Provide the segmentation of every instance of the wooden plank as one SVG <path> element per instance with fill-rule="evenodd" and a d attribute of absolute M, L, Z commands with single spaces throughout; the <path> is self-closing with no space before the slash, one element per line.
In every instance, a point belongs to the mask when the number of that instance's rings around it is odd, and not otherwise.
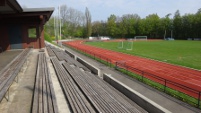
<path fill-rule="evenodd" d="M 38 104 L 39 104 L 39 108 L 38 107 L 39 110 L 38 113 L 43 113 L 43 92 L 42 93 L 43 89 L 42 89 L 42 84 L 43 84 L 42 77 L 41 76 L 39 77 L 39 97 L 38 97 L 39 98 L 39 101 Z M 42 62 L 40 61 L 40 67 L 42 65 Z M 42 74 L 42 71 L 40 70 L 40 73 L 39 73 L 41 75 Z M 39 55 L 41 57 L 40 55 Z M 40 68 L 41 69 L 41 68 Z"/>
<path fill-rule="evenodd" d="M 46 70 L 48 71 L 47 77 L 49 84 L 49 88 L 51 96 L 51 98 L 53 106 L 52 108 L 53 108 L 54 113 L 59 113 L 58 108 L 58 107 L 55 94 L 53 86 L 51 77 L 49 71 L 50 70 Z M 51 110 L 50 106 L 51 108 L 50 104 L 49 106 L 50 112 Z M 48 68 L 47 67 L 47 69 L 48 69 Z"/>
<path fill-rule="evenodd" d="M 73 112 L 77 112 L 88 113 L 88 112 L 95 113 L 95 110 L 94 109 L 86 98 L 77 86 L 73 80 L 67 72 L 59 62 L 56 58 L 52 58 L 52 61 L 56 71 L 58 77 L 60 82 L 63 85 L 61 85 L 65 90 L 65 94 L 69 102 L 71 108 Z"/>
<path fill-rule="evenodd" d="M 34 96 L 32 109 L 32 113 L 58 113 L 58 107 L 56 101 L 55 94 L 53 89 L 54 88 L 50 88 L 50 84 L 51 82 L 48 76 L 49 76 L 49 72 L 47 64 L 47 62 L 46 58 L 45 53 L 42 53 L 38 55 L 38 61 L 37 70 L 35 86 L 34 92 Z M 50 90 L 52 89 L 52 91 Z M 54 98 L 52 98 L 53 96 Z M 54 99 L 54 101 L 52 100 Z M 54 103 L 54 107 L 53 105 Z"/>
<path fill-rule="evenodd" d="M 85 106 L 92 112 L 96 112 L 95 111 L 91 105 L 89 103 L 94 101 L 91 101 L 86 103 L 85 102 Z M 94 103 L 93 102 L 93 106 L 95 106 L 97 107 L 95 107 L 96 109 L 97 110 L 100 112 L 99 108 L 95 105 L 98 105 Z M 89 98 L 89 100 L 93 99 L 91 98 Z M 65 65 L 64 67 L 66 68 Z M 69 67 L 69 69 L 70 69 L 70 68 Z M 76 75 L 75 74 L 75 76 L 76 76 Z M 85 89 L 85 91 L 86 91 L 86 90 Z M 86 93 L 86 95 L 87 95 L 87 94 Z M 85 96 L 85 98 L 86 98 L 86 97 Z M 88 104 L 87 105 L 87 103 L 88 103 Z"/>
<path fill-rule="evenodd" d="M 102 85 L 98 84 L 101 82 L 97 83 L 96 81 L 97 81 L 95 77 L 91 78 L 91 76 L 89 76 L 85 73 L 81 71 L 77 68 L 75 67 L 73 68 L 66 63 L 64 63 L 64 67 L 67 69 L 71 76 L 80 87 L 83 91 L 89 98 L 90 96 L 92 100 L 97 106 L 101 111 L 102 112 L 139 112 L 139 110 L 132 111 L 128 110 L 125 106 L 122 105 L 122 103 L 111 95 L 110 94 L 106 89 L 110 88 L 108 87 L 102 87 Z M 125 104 L 129 104 L 130 105 L 128 102 L 125 102 Z M 133 106 L 129 108 L 136 108 Z"/>
<path fill-rule="evenodd" d="M 39 76 L 40 62 L 39 64 L 40 60 L 39 56 L 38 54 L 38 58 L 37 62 L 38 60 L 37 71 L 35 81 L 34 94 L 32 108 L 32 113 L 38 113 L 38 103 L 39 99 L 38 101 L 39 86 Z"/>
<path fill-rule="evenodd" d="M 50 47 L 46 47 L 48 53 L 50 57 L 55 56 L 55 55 L 51 48 Z"/>
<path fill-rule="evenodd" d="M 48 100 L 47 99 L 49 95 L 49 92 L 47 92 L 47 83 L 46 79 L 45 75 L 46 77 L 46 72 L 45 71 L 47 67 L 45 67 L 45 62 L 46 64 L 45 58 L 45 54 L 43 53 L 41 54 L 40 54 L 42 58 L 40 59 L 42 59 L 41 63 L 42 61 L 41 66 L 42 66 L 41 71 L 42 72 L 41 75 L 40 75 L 43 82 L 41 83 L 43 84 L 41 90 L 42 88 L 43 102 L 43 112 L 46 113 L 48 112 L 48 101 L 47 103 Z"/>
<path fill-rule="evenodd" d="M 60 70 L 61 66 L 59 64 L 58 60 L 56 58 L 52 58 L 51 60 L 53 63 L 53 65 L 57 74 L 58 77 L 61 85 L 64 90 L 65 94 L 66 97 L 71 105 L 70 104 L 71 109 L 74 113 L 78 112 L 77 111 L 74 106 L 75 106 L 73 99 L 72 99 L 70 94 L 71 94 L 69 91 L 67 81 L 66 83 L 63 75 L 62 77 L 62 70 Z M 67 73 L 66 74 L 67 76 Z"/>
<path fill-rule="evenodd" d="M 43 63 L 45 68 L 44 69 L 44 73 L 45 71 L 44 77 L 46 80 L 46 93 L 47 101 L 48 113 L 54 113 L 54 108 L 52 99 L 52 95 L 53 95 L 50 90 L 50 82 L 48 78 L 48 76 L 51 76 L 47 74 L 49 74 L 48 71 L 47 61 L 44 53 L 44 63 Z"/>

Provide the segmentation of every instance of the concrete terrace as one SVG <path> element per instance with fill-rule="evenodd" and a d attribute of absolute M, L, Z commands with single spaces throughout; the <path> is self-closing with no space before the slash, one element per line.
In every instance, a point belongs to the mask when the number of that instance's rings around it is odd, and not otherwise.
<path fill-rule="evenodd" d="M 119 72 L 100 63 L 83 55 L 72 50 L 68 48 L 65 48 L 60 50 L 61 51 L 66 50 L 76 56 L 93 66 L 97 69 L 99 70 L 98 77 L 102 78 L 104 73 L 105 74 L 112 76 L 111 77 L 119 82 L 129 89 L 145 98 L 156 106 L 166 110 L 167 112 L 178 113 L 178 112 L 185 113 L 193 113 L 197 112 L 197 113 L 201 112 L 201 111 L 193 107 L 192 107 L 185 103 L 175 99 L 148 86 L 143 84 L 138 81 L 127 76 Z M 18 75 L 19 81 L 17 82 L 13 82 L 13 83 L 9 90 L 10 90 L 10 99 L 8 100 L 5 98 L 1 101 L 0 106 L 0 112 L 3 113 L 30 113 L 32 110 L 32 105 L 34 88 L 36 76 L 37 63 L 38 59 L 38 54 L 40 54 L 39 50 L 37 49 L 33 49 L 35 50 L 32 50 L 27 59 L 27 64 L 23 65 L 22 69 Z M 67 100 L 61 84 L 60 83 L 56 72 L 54 67 L 51 61 L 52 58 L 58 58 L 55 56 L 49 56 L 46 49 L 45 48 L 45 53 L 47 57 L 47 62 L 52 80 L 52 82 L 54 89 L 58 107 L 59 113 L 68 113 L 72 112 L 71 106 Z M 20 53 L 20 51 L 16 53 L 14 53 L 11 55 L 5 52 L 0 54 L 0 59 L 1 62 L 5 61 L 7 63 L 1 63 L 1 66 L 2 65 L 0 69 L 6 65 L 10 60 L 16 58 L 14 57 Z M 1 55 L 7 55 L 10 57 L 2 57 Z M 65 61 L 60 61 L 58 62 L 62 63 Z M 120 94 L 123 96 L 125 95 Z"/>

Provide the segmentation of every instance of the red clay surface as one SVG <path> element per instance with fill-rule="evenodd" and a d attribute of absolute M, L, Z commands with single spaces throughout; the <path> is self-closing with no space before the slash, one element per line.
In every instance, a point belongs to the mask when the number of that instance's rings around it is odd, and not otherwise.
<path fill-rule="evenodd" d="M 108 59 L 114 64 L 117 62 L 124 62 L 123 68 L 124 66 L 128 66 L 142 71 L 146 73 L 142 73 L 136 70 L 129 70 L 135 73 L 143 75 L 143 76 L 161 84 L 165 84 L 165 78 L 166 80 L 166 86 L 167 86 L 176 90 L 180 91 L 196 98 L 199 98 L 199 92 L 201 92 L 201 71 L 188 68 L 180 66 L 169 64 L 149 59 L 136 56 L 134 56 L 126 54 L 113 51 L 95 47 L 83 44 L 81 43 L 84 41 L 74 41 L 70 42 L 63 42 L 66 44 L 74 48 L 82 51 L 89 54 L 97 56 L 102 59 L 104 60 L 108 60 Z M 157 76 L 159 76 L 156 78 L 149 75 L 152 74 Z M 158 77 L 159 77 L 163 78 L 164 79 L 160 79 Z"/>

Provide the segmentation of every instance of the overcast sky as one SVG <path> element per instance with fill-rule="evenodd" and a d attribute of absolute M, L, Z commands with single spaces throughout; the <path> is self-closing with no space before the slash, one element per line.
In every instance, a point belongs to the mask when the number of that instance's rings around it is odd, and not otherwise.
<path fill-rule="evenodd" d="M 183 15 L 187 13 L 196 13 L 199 8 L 201 8 L 201 0 L 17 0 L 21 6 L 25 6 L 28 8 L 32 8 L 51 7 L 55 7 L 56 10 L 59 5 L 66 5 L 73 8 L 78 10 L 84 12 L 87 6 L 91 14 L 92 18 L 93 21 L 100 20 L 107 20 L 107 19 L 111 14 L 115 14 L 117 16 L 121 16 L 125 14 L 137 14 L 142 18 L 144 18 L 150 14 L 157 13 L 159 17 L 163 17 L 169 13 L 173 14 L 171 15 L 173 16 L 177 9 L 178 10 L 179 10 L 181 15 Z"/>

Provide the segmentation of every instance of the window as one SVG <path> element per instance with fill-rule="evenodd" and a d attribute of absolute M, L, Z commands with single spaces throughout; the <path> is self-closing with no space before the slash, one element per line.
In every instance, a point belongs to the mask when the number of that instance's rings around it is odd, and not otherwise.
<path fill-rule="evenodd" d="M 30 27 L 28 30 L 28 37 L 31 38 L 37 38 L 37 36 L 36 27 Z"/>

